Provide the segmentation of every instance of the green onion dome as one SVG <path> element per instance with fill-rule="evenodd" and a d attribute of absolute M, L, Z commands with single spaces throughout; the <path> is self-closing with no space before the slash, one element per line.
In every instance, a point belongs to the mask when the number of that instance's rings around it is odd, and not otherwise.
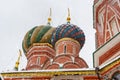
<path fill-rule="evenodd" d="M 56 30 L 52 36 L 51 40 L 53 47 L 57 41 L 63 38 L 71 38 L 79 42 L 79 43 L 81 47 L 82 48 L 85 42 L 85 36 L 83 30 L 81 29 L 77 26 L 73 24 L 69 23 L 65 24 L 63 24 L 57 27 Z"/>
<path fill-rule="evenodd" d="M 27 52 L 30 46 L 34 43 L 47 43 L 51 44 L 51 38 L 52 34 L 55 30 L 55 28 L 54 28 L 49 25 L 40 25 L 42 26 L 37 26 L 28 31 L 25 36 L 22 43 L 22 46 L 24 53 L 28 53 Z"/>

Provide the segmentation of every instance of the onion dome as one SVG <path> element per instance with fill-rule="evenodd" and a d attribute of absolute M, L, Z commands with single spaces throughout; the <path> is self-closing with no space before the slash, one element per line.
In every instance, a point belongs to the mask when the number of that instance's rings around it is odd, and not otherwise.
<path fill-rule="evenodd" d="M 52 36 L 52 41 L 51 39 L 52 45 L 56 45 L 55 44 L 59 39 L 64 38 L 71 38 L 76 40 L 80 43 L 81 49 L 83 46 L 85 41 L 85 37 L 84 33 L 78 26 L 68 23 L 67 24 L 63 24 L 57 27 L 55 32 Z"/>
<path fill-rule="evenodd" d="M 54 28 L 49 25 L 44 26 L 46 25 L 44 25 L 40 25 L 42 26 L 37 26 L 28 31 L 25 36 L 23 40 L 23 44 L 22 42 L 23 47 L 22 45 L 24 52 L 26 53 L 29 47 L 34 43 L 50 43 L 51 45 L 51 38 L 52 34 L 55 29 L 56 28 Z"/>
<path fill-rule="evenodd" d="M 31 47 L 33 43 L 47 43 L 51 44 L 51 40 L 52 34 L 55 30 L 56 29 L 51 26 L 50 25 L 51 19 L 52 21 L 51 16 L 51 7 L 50 9 L 50 14 L 48 18 L 48 24 L 46 25 L 37 26 L 28 31 L 25 36 L 22 43 L 22 47 L 25 54 L 26 53 L 30 47 L 30 45 Z"/>
<path fill-rule="evenodd" d="M 71 18 L 70 17 L 70 13 L 68 8 L 68 12 L 67 23 L 65 24 L 63 24 L 57 27 L 55 32 L 52 36 L 52 37 L 51 41 L 53 46 L 54 46 L 56 42 L 60 39 L 65 38 L 71 38 L 78 41 L 80 44 L 81 48 L 82 48 L 85 42 L 85 36 L 83 31 L 81 30 L 83 29 L 81 29 L 76 25 L 70 23 Z"/>
<path fill-rule="evenodd" d="M 52 34 L 55 29 L 56 28 L 54 28 L 49 25 L 44 26 L 46 25 L 44 25 L 40 25 L 42 26 L 37 26 L 28 31 L 25 36 L 23 40 L 23 44 L 22 42 L 23 47 L 22 45 L 24 52 L 26 53 L 29 47 L 34 43 L 50 43 L 51 45 L 51 38 Z"/>

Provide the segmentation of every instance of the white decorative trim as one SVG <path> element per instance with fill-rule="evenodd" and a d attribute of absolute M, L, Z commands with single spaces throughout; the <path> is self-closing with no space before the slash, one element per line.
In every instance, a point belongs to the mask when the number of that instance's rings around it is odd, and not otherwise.
<path fill-rule="evenodd" d="M 29 56 L 29 53 L 33 52 L 33 49 L 38 48 L 36 49 L 42 48 L 46 48 L 50 50 L 51 52 L 55 52 L 54 51 L 51 47 L 45 46 L 33 46 L 27 53 Z"/>
<path fill-rule="evenodd" d="M 112 20 L 107 23 L 111 26 L 109 26 L 111 28 L 112 36 L 116 35 L 119 31 L 118 30 L 117 20 L 115 16 L 115 14 L 112 19 L 110 19 Z M 116 34 L 114 34 L 113 27 L 115 27 L 117 29 L 117 33 L 115 30 Z M 113 20 L 115 22 L 116 26 L 112 26 L 110 25 L 113 24 Z"/>
<path fill-rule="evenodd" d="M 96 10 L 99 5 L 104 1 L 102 0 L 98 0 L 98 1 L 95 5 L 94 3 L 94 7 L 92 8 L 94 8 L 94 12 L 92 13 L 94 13 L 93 17 L 94 19 L 93 20 L 94 26 L 93 26 L 95 29 L 96 25 Z"/>
<path fill-rule="evenodd" d="M 31 61 L 31 58 L 38 56 L 36 57 L 40 56 L 38 57 L 45 56 L 50 59 L 52 57 L 50 57 L 45 54 L 40 55 L 38 54 L 39 55 L 34 55 L 29 58 L 28 61 Z"/>
<path fill-rule="evenodd" d="M 1 72 L 1 74 L 4 73 L 15 73 L 28 72 L 28 73 L 31 72 L 52 72 L 57 71 L 55 72 L 64 71 L 92 71 L 96 69 L 94 68 L 81 68 L 77 69 L 54 69 L 50 70 L 52 69 L 48 70 L 33 70 L 21 71 L 17 72 L 19 71 L 11 71 Z"/>
<path fill-rule="evenodd" d="M 114 46 L 120 42 L 120 34 L 118 35 L 110 41 L 107 43 L 101 48 L 97 50 L 94 54 L 94 62 L 96 68 L 99 64 L 99 57 L 102 55 Z"/>
<path fill-rule="evenodd" d="M 99 68 L 101 69 L 108 65 L 116 60 L 120 59 L 120 56 L 118 56 L 114 58 L 105 64 L 104 65 L 100 65 Z"/>
<path fill-rule="evenodd" d="M 35 52 L 46 52 L 49 53 L 50 55 L 55 56 L 55 53 L 53 49 L 51 49 L 50 47 L 47 47 L 49 49 L 49 51 L 44 49 L 43 47 L 40 46 L 38 47 L 38 46 L 34 46 L 33 48 L 30 49 L 30 52 L 27 53 L 27 58 L 30 57 L 30 55 L 32 55 L 33 53 L 35 53 Z M 43 54 L 39 54 L 39 55 L 43 55 Z M 41 48 L 41 50 L 38 49 Z M 42 47 L 44 50 L 42 50 Z M 45 48 L 46 48 L 46 47 Z M 37 49 L 37 50 L 36 50 Z"/>

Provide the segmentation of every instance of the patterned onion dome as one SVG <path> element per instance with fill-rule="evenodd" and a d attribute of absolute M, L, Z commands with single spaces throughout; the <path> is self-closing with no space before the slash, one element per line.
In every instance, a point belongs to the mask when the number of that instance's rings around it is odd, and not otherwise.
<path fill-rule="evenodd" d="M 55 45 L 55 44 L 59 39 L 67 37 L 67 38 L 71 38 L 78 41 L 80 43 L 81 47 L 82 48 L 84 44 L 85 40 L 85 36 L 83 31 L 77 26 L 69 23 L 65 24 L 63 24 L 57 27 L 55 32 L 52 37 L 51 41 L 53 46 Z"/>
<path fill-rule="evenodd" d="M 51 39 L 53 31 L 55 31 L 55 28 L 54 28 L 49 25 L 44 26 L 46 25 L 44 25 L 40 25 L 42 26 L 37 26 L 28 31 L 25 36 L 22 43 L 23 51 L 26 53 L 29 47 L 34 43 L 50 43 L 51 45 Z"/>

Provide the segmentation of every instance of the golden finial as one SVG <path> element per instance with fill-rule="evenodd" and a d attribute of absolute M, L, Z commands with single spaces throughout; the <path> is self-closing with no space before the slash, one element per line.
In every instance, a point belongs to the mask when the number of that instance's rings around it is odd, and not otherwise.
<path fill-rule="evenodd" d="M 20 58 L 22 55 L 22 53 L 20 49 L 19 50 L 19 55 L 17 60 L 15 64 L 15 69 L 18 70 L 18 69 Z"/>
<path fill-rule="evenodd" d="M 48 19 L 48 23 L 50 26 L 50 23 L 52 19 L 51 20 L 51 16 L 52 12 L 50 7 L 50 13 Z"/>
<path fill-rule="evenodd" d="M 69 24 L 71 19 L 70 16 L 70 11 L 68 7 L 68 14 L 67 21 Z"/>

